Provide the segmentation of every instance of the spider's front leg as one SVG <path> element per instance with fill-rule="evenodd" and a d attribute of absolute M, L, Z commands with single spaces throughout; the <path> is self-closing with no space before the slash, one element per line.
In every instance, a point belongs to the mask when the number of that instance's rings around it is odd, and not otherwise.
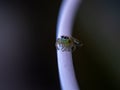
<path fill-rule="evenodd" d="M 62 49 L 61 47 L 62 52 L 66 51 L 66 47 L 65 44 L 62 44 Z"/>
<path fill-rule="evenodd" d="M 55 44 L 55 46 L 57 49 L 58 50 L 59 50 L 57 41 Z"/>
<path fill-rule="evenodd" d="M 75 51 L 76 49 L 76 45 L 73 45 L 72 47 L 72 51 Z"/>

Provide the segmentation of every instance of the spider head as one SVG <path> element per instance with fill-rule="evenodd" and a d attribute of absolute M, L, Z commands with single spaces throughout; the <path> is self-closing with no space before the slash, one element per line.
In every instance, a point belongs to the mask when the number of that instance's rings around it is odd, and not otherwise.
<path fill-rule="evenodd" d="M 61 36 L 62 39 L 69 39 L 69 37 L 67 36 Z"/>

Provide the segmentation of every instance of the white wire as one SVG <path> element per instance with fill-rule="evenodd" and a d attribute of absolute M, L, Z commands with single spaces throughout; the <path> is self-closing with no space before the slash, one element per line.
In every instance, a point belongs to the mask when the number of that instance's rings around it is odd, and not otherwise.
<path fill-rule="evenodd" d="M 57 50 L 57 54 L 58 64 L 59 74 L 61 86 L 62 90 L 80 90 L 76 79 L 73 66 L 72 57 L 72 53 L 70 52 L 64 52 Z M 74 18 L 76 14 L 76 12 L 79 6 L 80 2 L 80 0 L 63 0 L 61 6 L 59 14 L 57 28 L 57 32 L 56 39 L 59 38 L 63 35 L 67 36 L 71 36 L 73 23 L 74 22 Z"/>

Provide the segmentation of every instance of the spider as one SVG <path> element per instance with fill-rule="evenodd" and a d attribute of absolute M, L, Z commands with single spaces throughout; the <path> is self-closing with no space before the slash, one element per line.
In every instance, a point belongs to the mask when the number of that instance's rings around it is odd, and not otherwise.
<path fill-rule="evenodd" d="M 76 46 L 81 46 L 83 44 L 79 42 L 80 41 L 75 38 L 66 36 L 61 36 L 61 38 L 58 38 L 56 41 L 56 46 L 57 50 L 61 50 L 62 52 L 67 51 L 72 51 L 70 50 L 74 51 L 76 48 Z"/>

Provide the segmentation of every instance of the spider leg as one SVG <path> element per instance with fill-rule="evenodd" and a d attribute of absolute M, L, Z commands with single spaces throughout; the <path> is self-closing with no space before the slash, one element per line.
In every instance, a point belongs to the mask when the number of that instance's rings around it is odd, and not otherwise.
<path fill-rule="evenodd" d="M 65 48 L 60 49 L 62 50 L 63 53 L 65 50 Z"/>
<path fill-rule="evenodd" d="M 66 45 L 62 44 L 62 48 L 61 49 L 63 53 L 65 50 L 65 46 Z"/>
<path fill-rule="evenodd" d="M 76 46 L 74 44 L 72 47 L 72 51 L 75 51 L 76 50 Z"/>
<path fill-rule="evenodd" d="M 60 39 L 58 38 L 56 41 L 55 45 L 57 49 L 58 51 L 59 49 L 60 43 Z"/>
<path fill-rule="evenodd" d="M 59 50 L 57 41 L 55 44 L 55 45 L 57 49 L 58 50 Z"/>

